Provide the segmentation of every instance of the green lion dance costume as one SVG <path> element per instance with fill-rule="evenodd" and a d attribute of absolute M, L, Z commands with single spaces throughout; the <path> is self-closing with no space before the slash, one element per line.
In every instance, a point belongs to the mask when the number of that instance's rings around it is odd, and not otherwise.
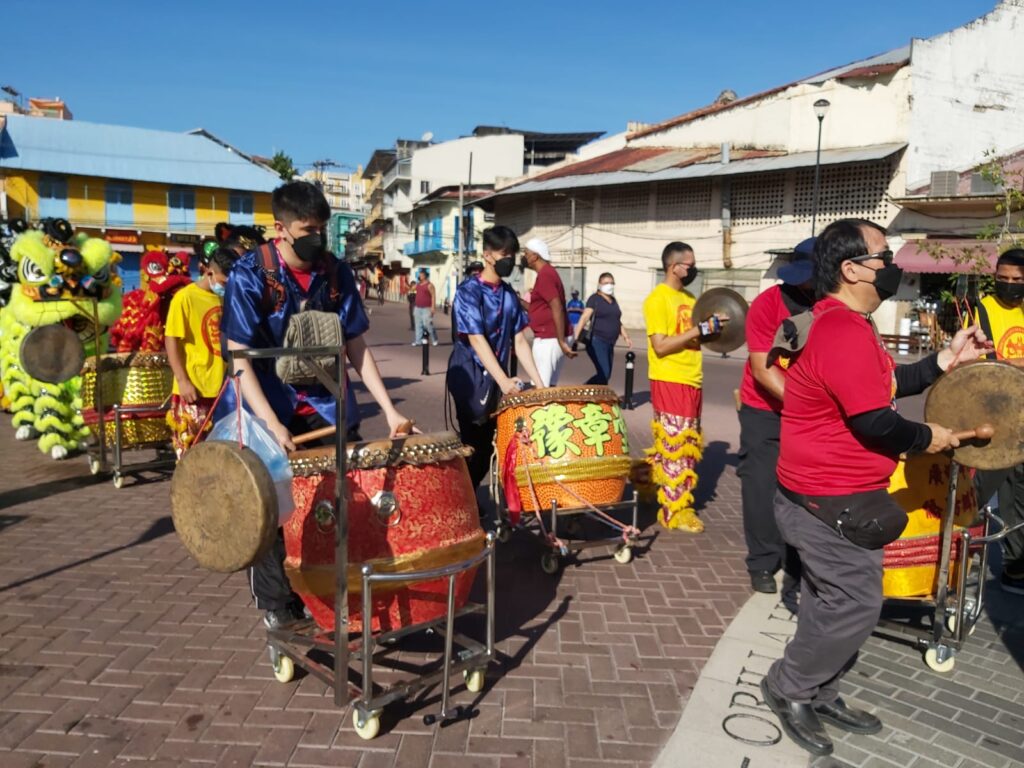
<path fill-rule="evenodd" d="M 27 230 L 14 241 L 9 253 L 17 268 L 18 284 L 13 287 L 9 304 L 0 311 L 0 378 L 3 386 L 4 404 L 12 413 L 17 440 L 37 439 L 40 450 L 54 459 L 63 459 L 72 451 L 80 448 L 88 433 L 81 416 L 81 377 L 77 376 L 60 384 L 49 384 L 30 378 L 21 368 L 19 350 L 22 340 L 29 331 L 39 326 L 61 323 L 74 331 L 82 342 L 87 355 L 106 349 L 106 330 L 121 313 L 121 289 L 115 266 L 117 257 L 105 240 L 74 235 L 69 224 L 63 220 L 46 220 L 42 230 Z M 98 335 L 92 321 L 92 300 L 97 302 L 100 327 Z"/>

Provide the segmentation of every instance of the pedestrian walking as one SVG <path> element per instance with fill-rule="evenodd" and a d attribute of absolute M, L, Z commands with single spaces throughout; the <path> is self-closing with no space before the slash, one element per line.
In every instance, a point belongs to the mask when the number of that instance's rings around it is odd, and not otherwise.
<path fill-rule="evenodd" d="M 414 308 L 414 335 L 412 346 L 416 346 L 427 343 L 423 338 L 425 332 L 430 334 L 432 346 L 438 346 L 438 337 L 433 321 L 435 310 L 435 290 L 433 285 L 429 280 L 426 270 L 421 268 L 418 273 L 417 282 L 414 287 L 415 291 Z"/>
<path fill-rule="evenodd" d="M 565 295 L 563 283 L 557 271 L 550 263 L 550 256 L 547 243 L 535 237 L 526 243 L 521 265 L 525 269 L 536 271 L 536 280 L 529 294 L 528 311 L 531 329 L 534 335 L 532 351 L 540 377 L 537 385 L 543 387 L 556 386 L 564 359 L 577 356 L 567 342 L 568 331 Z"/>
<path fill-rule="evenodd" d="M 595 368 L 595 373 L 585 384 L 605 385 L 609 383 L 613 365 L 615 344 L 620 337 L 626 342 L 627 348 L 632 349 L 632 342 L 621 320 L 622 314 L 621 309 L 615 297 L 615 279 L 611 273 L 605 272 L 598 277 L 598 290 L 589 297 L 574 326 L 573 336 L 578 342 L 586 344 L 587 354 Z"/>

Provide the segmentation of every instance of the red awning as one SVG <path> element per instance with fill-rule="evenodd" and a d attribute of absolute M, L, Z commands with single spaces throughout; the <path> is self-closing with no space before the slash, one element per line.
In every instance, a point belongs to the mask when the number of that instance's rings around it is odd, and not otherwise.
<path fill-rule="evenodd" d="M 895 255 L 895 263 L 907 272 L 914 273 L 951 273 L 971 271 L 968 265 L 956 262 L 963 259 L 966 253 L 984 254 L 994 272 L 998 251 L 995 243 L 969 239 L 928 239 L 906 243 Z M 937 259 L 931 252 L 943 254 Z"/>

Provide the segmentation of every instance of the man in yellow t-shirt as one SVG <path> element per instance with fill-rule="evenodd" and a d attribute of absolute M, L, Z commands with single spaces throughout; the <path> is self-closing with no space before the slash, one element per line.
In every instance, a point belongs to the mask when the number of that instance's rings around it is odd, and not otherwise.
<path fill-rule="evenodd" d="M 172 442 L 179 457 L 192 444 L 200 440 L 202 435 L 209 427 L 209 414 L 224 381 L 226 366 L 221 354 L 220 325 L 225 287 L 236 256 L 234 252 L 225 248 L 217 248 L 204 260 L 205 274 L 200 280 L 181 289 L 171 300 L 165 327 L 165 346 L 174 377 L 171 405 L 167 420 L 172 430 Z"/>
<path fill-rule="evenodd" d="M 1007 251 L 998 257 L 995 276 L 994 294 L 983 298 L 978 309 L 978 319 L 983 332 L 993 342 L 994 350 L 989 356 L 1024 368 L 1024 249 L 1016 248 Z M 986 504 L 994 494 L 998 494 L 999 513 L 1009 528 L 1024 520 L 1024 463 L 1002 470 L 977 471 L 976 478 L 979 503 Z M 1019 530 L 1005 537 L 1003 542 L 1004 552 L 1001 586 L 1006 591 L 1024 595 L 1024 530 Z"/>
<path fill-rule="evenodd" d="M 695 324 L 692 314 L 696 298 L 684 289 L 698 276 L 693 249 L 683 242 L 671 242 L 664 249 L 661 257 L 666 279 L 654 289 L 644 302 L 644 315 L 649 344 L 648 349 L 649 375 L 654 418 L 652 424 L 654 443 L 651 453 L 654 480 L 659 486 L 659 521 L 668 528 L 699 534 L 705 528 L 693 507 L 697 478 L 695 467 L 703 452 L 700 422 L 702 403 L 702 356 L 699 339 L 721 330 L 720 319 L 714 318 Z"/>

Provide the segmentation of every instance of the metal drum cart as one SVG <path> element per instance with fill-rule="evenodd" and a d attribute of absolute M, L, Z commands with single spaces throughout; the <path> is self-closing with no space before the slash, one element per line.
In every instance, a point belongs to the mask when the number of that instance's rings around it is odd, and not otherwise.
<path fill-rule="evenodd" d="M 930 626 L 918 627 L 887 618 L 879 622 L 879 634 L 911 640 L 923 652 L 926 665 L 936 672 L 950 672 L 955 666 L 955 655 L 973 632 L 984 608 L 989 546 L 1022 527 L 1023 523 L 1010 528 L 987 506 L 979 507 L 972 487 L 965 492 L 960 483 L 973 481 L 970 473 L 961 469 L 1001 470 L 1024 461 L 1024 410 L 1020 405 L 1024 396 L 1024 370 L 1002 362 L 984 361 L 958 366 L 940 378 L 932 387 L 926 400 L 925 421 L 944 425 L 960 433 L 961 444 L 949 464 L 945 509 L 939 510 L 938 548 L 930 562 L 936 573 L 930 594 L 907 597 L 885 596 L 885 607 L 900 607 L 930 614 Z M 957 519 L 971 505 L 978 515 L 961 525 Z"/>
<path fill-rule="evenodd" d="M 399 526 L 402 518 L 400 504 L 388 490 L 377 493 L 369 500 L 351 485 L 349 470 L 357 471 L 361 454 L 346 447 L 345 429 L 317 431 L 318 438 L 333 431 L 334 449 L 316 449 L 330 453 L 330 481 L 302 512 L 303 522 L 313 525 L 333 549 L 333 563 L 318 562 L 308 584 L 320 579 L 319 603 L 297 586 L 290 570 L 289 578 L 306 605 L 308 619 L 267 630 L 267 644 L 274 676 L 284 684 L 294 679 L 296 665 L 330 686 L 336 707 L 352 707 L 355 732 L 366 740 L 378 735 L 383 708 L 440 686 L 440 708 L 422 718 L 427 725 L 463 717 L 469 712 L 451 702 L 451 677 L 461 672 L 469 692 L 483 690 L 486 670 L 494 658 L 495 543 L 493 535 L 484 536 L 472 511 L 478 533 L 476 551 L 464 557 L 449 558 L 437 567 L 402 569 L 366 562 L 349 566 L 351 535 L 352 512 L 370 513 L 380 518 L 362 525 Z M 204 566 L 221 571 L 240 570 L 260 558 L 254 553 L 228 563 L 223 557 L 242 536 L 262 540 L 264 553 L 277 533 L 277 505 L 267 470 L 251 450 L 230 443 L 205 441 L 184 454 L 172 483 L 172 508 L 176 529 L 192 555 Z M 344 351 L 333 346 L 234 351 L 232 357 L 252 360 L 297 357 L 335 397 L 338 424 L 345 424 Z M 383 626 L 379 599 L 393 589 L 432 586 L 435 609 L 430 617 L 400 626 Z M 230 495 L 243 506 L 224 512 L 217 500 L 203 502 L 205 479 L 216 472 L 224 486 L 224 471 L 263 489 L 252 496 L 248 486 Z M 440 656 L 414 664 L 404 652 L 404 641 L 430 634 L 444 642 Z M 250 498 L 258 498 L 259 505 L 273 498 L 272 511 L 251 535 L 235 518 Z M 483 642 L 458 632 L 455 621 L 471 614 L 482 614 L 486 625 Z M 468 586 L 480 565 L 485 568 L 485 600 L 482 604 L 468 603 Z M 336 378 L 315 361 L 330 358 L 336 363 Z M 214 451 L 225 454 L 215 470 L 207 466 Z M 285 541 L 288 545 L 288 528 L 301 512 L 297 508 L 286 521 Z M 385 686 L 376 681 L 380 671 L 386 671 L 389 681 L 401 678 Z M 469 482 L 462 455 L 457 454 L 467 489 Z M 356 584 L 361 591 L 358 601 L 349 599 Z"/>

